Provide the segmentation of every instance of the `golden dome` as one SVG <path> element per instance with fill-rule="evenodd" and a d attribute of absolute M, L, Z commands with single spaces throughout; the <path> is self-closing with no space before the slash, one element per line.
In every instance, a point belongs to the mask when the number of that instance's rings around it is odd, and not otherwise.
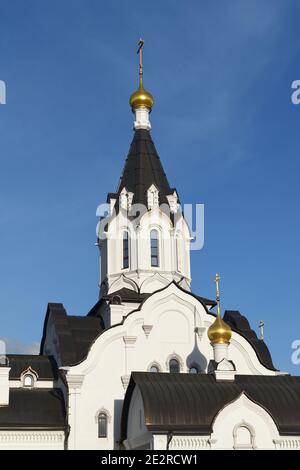
<path fill-rule="evenodd" d="M 219 314 L 217 314 L 217 316 L 213 324 L 209 327 L 208 332 L 208 337 L 212 344 L 220 344 L 229 343 L 230 339 L 231 339 L 232 333 L 230 326 L 228 325 L 224 322 Z"/>
<path fill-rule="evenodd" d="M 148 108 L 151 112 L 152 106 L 153 108 L 154 101 L 153 97 L 149 92 L 144 89 L 143 85 L 142 80 L 140 80 L 140 84 L 138 90 L 137 90 L 131 95 L 130 100 L 130 105 L 133 111 L 139 107 L 143 107 Z"/>

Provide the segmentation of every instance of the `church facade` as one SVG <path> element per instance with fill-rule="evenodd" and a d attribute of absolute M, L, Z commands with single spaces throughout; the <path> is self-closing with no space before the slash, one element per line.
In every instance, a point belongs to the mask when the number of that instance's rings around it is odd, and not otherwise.
<path fill-rule="evenodd" d="M 0 363 L 0 449 L 152 449 L 156 450 L 217 449 L 300 449 L 300 378 L 275 369 L 268 347 L 251 328 L 247 319 L 237 311 L 227 311 L 221 316 L 219 293 L 219 276 L 216 276 L 216 300 L 208 299 L 192 292 L 190 265 L 190 230 L 179 205 L 179 196 L 175 188 L 170 186 L 150 133 L 150 116 L 154 98 L 144 89 L 142 77 L 142 44 L 140 44 L 140 82 L 138 90 L 131 96 L 130 103 L 134 116 L 134 135 L 117 190 L 107 196 L 109 214 L 99 221 L 97 242 L 101 256 L 100 294 L 97 303 L 83 316 L 69 316 L 62 304 L 50 303 L 47 309 L 39 355 L 7 355 Z"/>

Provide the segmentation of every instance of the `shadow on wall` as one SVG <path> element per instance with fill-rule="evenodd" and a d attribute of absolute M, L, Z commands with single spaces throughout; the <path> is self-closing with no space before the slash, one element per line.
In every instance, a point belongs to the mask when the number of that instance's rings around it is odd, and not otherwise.
<path fill-rule="evenodd" d="M 194 336 L 194 347 L 191 353 L 187 356 L 186 363 L 188 370 L 192 367 L 197 367 L 198 371 L 200 373 L 205 371 L 207 367 L 207 360 L 204 355 L 203 355 L 199 349 L 197 341 L 197 334 L 195 331 Z"/>
<path fill-rule="evenodd" d="M 114 412 L 113 417 L 114 415 L 113 421 L 113 425 L 114 449 L 119 449 L 119 444 L 118 444 L 121 438 L 121 425 L 120 427 L 122 412 L 123 404 L 123 400 L 114 400 Z"/>

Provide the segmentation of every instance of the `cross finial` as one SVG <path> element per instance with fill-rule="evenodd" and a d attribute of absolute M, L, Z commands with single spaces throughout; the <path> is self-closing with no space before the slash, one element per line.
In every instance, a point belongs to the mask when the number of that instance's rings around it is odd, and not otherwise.
<path fill-rule="evenodd" d="M 260 333 L 260 339 L 263 340 L 264 340 L 264 321 L 262 320 L 261 319 L 259 323 Z"/>
<path fill-rule="evenodd" d="M 221 316 L 220 315 L 220 304 L 219 287 L 219 282 L 220 278 L 218 273 L 216 273 L 215 279 L 216 289 L 216 293 L 217 309 L 217 315 Z"/>
<path fill-rule="evenodd" d="M 138 43 L 138 47 L 137 54 L 139 54 L 139 72 L 140 82 L 142 82 L 143 70 L 143 63 L 142 59 L 143 59 L 142 55 L 144 43 L 144 41 L 141 37 Z"/>

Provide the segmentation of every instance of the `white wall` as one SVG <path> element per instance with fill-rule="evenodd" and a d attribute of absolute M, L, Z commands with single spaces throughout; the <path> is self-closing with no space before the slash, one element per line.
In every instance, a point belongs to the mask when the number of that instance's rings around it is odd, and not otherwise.
<path fill-rule="evenodd" d="M 147 371 L 153 362 L 158 363 L 162 371 L 168 372 L 168 360 L 174 356 L 178 357 L 182 372 L 188 372 L 188 365 L 197 363 L 206 371 L 209 360 L 213 358 L 213 352 L 207 336 L 207 329 L 214 320 L 213 316 L 208 314 L 199 301 L 192 296 L 181 291 L 174 283 L 163 290 L 154 294 L 146 300 L 141 309 L 129 315 L 122 325 L 117 325 L 103 332 L 93 344 L 86 360 L 67 371 L 67 381 L 80 376 L 83 380 L 76 390 L 76 411 L 70 400 L 70 421 L 71 427 L 70 442 L 75 448 L 110 449 L 115 448 L 120 437 L 120 418 L 126 386 L 132 371 Z M 251 374 L 265 374 L 274 375 L 274 372 L 268 370 L 260 364 L 254 351 L 245 339 L 235 334 L 235 340 L 239 343 L 239 347 L 229 347 L 229 358 L 241 367 L 236 373 Z M 102 408 L 107 409 L 111 417 L 109 428 L 109 435 L 107 439 L 97 438 L 97 412 Z M 199 335 L 195 335 L 195 325 L 199 331 Z M 72 426 L 72 422 L 78 424 Z"/>
<path fill-rule="evenodd" d="M 169 284 L 173 279 L 178 282 L 183 278 L 182 283 L 185 288 L 189 290 L 191 281 L 190 266 L 190 234 L 189 229 L 183 217 L 179 217 L 174 228 L 171 222 L 170 218 L 157 207 L 148 211 L 137 221 L 132 222 L 126 215 L 125 211 L 121 211 L 109 222 L 105 240 L 100 240 L 101 262 L 101 282 L 107 281 L 109 293 L 124 287 L 130 287 L 123 283 L 123 275 L 132 280 L 131 288 L 135 289 L 137 284 L 143 292 L 152 292 Z M 153 228 L 159 232 L 159 267 L 151 267 L 150 233 Z M 123 269 L 123 231 L 129 231 L 129 268 Z"/>
<path fill-rule="evenodd" d="M 268 413 L 261 407 L 250 400 L 243 393 L 239 398 L 232 403 L 228 405 L 219 413 L 214 422 L 213 429 L 212 440 L 214 441 L 213 448 L 222 449 L 232 449 L 241 447 L 259 449 L 275 449 L 273 440 L 279 438 L 279 436 L 276 425 Z M 247 429 L 249 430 L 248 434 L 252 435 L 253 442 L 247 445 Z M 244 428 L 242 430 L 238 428 Z"/>
<path fill-rule="evenodd" d="M 141 394 L 139 388 L 135 387 L 132 397 L 129 411 L 128 418 L 127 440 L 124 444 L 127 449 L 135 449 L 140 448 L 149 449 L 152 445 L 152 435 L 147 429 L 145 425 L 145 421 L 144 406 Z"/>

